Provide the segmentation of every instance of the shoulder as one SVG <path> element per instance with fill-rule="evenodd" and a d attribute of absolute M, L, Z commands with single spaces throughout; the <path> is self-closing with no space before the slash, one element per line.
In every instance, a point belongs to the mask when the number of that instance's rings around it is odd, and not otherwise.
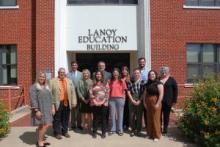
<path fill-rule="evenodd" d="M 54 78 L 49 81 L 52 83 L 53 83 L 59 80 L 57 79 L 59 78 Z"/>
<path fill-rule="evenodd" d="M 72 80 L 68 79 L 70 78 L 65 78 L 65 79 L 68 83 L 72 84 Z"/>
<path fill-rule="evenodd" d="M 82 75 L 82 72 L 77 70 L 77 73 L 80 75 Z"/>
<path fill-rule="evenodd" d="M 142 80 L 140 81 L 141 85 L 145 85 L 147 82 L 147 80 Z"/>
<path fill-rule="evenodd" d="M 30 91 L 34 91 L 37 90 L 36 84 L 33 84 L 32 86 L 31 84 Z"/>

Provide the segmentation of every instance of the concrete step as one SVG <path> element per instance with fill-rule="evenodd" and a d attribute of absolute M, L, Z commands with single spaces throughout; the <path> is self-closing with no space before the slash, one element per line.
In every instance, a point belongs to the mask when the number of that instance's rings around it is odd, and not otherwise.
<path fill-rule="evenodd" d="M 17 120 L 22 118 L 27 115 L 31 113 L 30 106 L 26 105 L 27 106 L 23 106 L 14 110 L 10 112 L 9 121 L 11 123 Z"/>

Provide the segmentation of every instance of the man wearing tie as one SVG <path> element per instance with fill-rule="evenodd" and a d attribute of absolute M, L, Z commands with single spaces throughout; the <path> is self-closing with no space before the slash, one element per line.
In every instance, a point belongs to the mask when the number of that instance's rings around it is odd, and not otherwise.
<path fill-rule="evenodd" d="M 78 72 L 78 65 L 76 61 L 72 61 L 71 63 L 71 67 L 72 71 L 67 74 L 67 77 L 71 80 L 72 80 L 73 83 L 75 88 L 77 88 L 80 80 L 82 79 L 82 74 L 79 70 Z M 78 94 L 77 97 L 77 107 L 73 109 L 72 108 L 71 115 L 71 127 L 73 130 L 77 128 L 80 129 L 81 129 L 81 120 L 80 122 L 81 118 L 80 120 L 79 107 L 80 107 L 78 101 L 79 101 Z"/>

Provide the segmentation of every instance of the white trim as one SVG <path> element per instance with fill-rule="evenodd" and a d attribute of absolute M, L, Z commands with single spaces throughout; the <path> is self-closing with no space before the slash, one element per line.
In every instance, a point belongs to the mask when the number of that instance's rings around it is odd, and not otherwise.
<path fill-rule="evenodd" d="M 19 5 L 15 5 L 17 6 L 0 6 L 0 10 L 5 9 L 18 9 L 19 7 Z"/>
<path fill-rule="evenodd" d="M 220 6 L 189 6 L 183 5 L 183 8 L 186 9 L 207 9 L 210 10 L 208 9 L 212 10 L 216 10 L 220 9 Z"/>
<path fill-rule="evenodd" d="M 194 84 L 192 83 L 185 83 L 184 86 L 186 88 L 193 88 L 194 86 Z"/>
<path fill-rule="evenodd" d="M 4 87 L 4 85 L 0 85 L 0 89 L 20 89 L 20 87 L 15 85 L 13 86 L 11 86 L 7 85 L 9 86 L 5 85 Z"/>
<path fill-rule="evenodd" d="M 151 68 L 151 38 L 150 13 L 150 0 L 139 0 L 138 6 L 137 21 L 138 25 L 137 23 L 138 29 L 137 27 L 138 39 L 138 58 L 141 57 L 145 57 L 146 59 L 146 66 L 147 70 L 150 70 Z"/>
<path fill-rule="evenodd" d="M 145 33 L 145 54 L 146 62 L 148 65 L 148 69 L 151 69 L 151 27 L 150 23 L 151 25 L 150 14 L 150 0 L 144 0 L 145 4 L 144 2 L 144 10 L 145 18 L 144 16 L 145 23 L 144 21 L 145 25 L 144 24 L 145 28 L 144 31 Z"/>

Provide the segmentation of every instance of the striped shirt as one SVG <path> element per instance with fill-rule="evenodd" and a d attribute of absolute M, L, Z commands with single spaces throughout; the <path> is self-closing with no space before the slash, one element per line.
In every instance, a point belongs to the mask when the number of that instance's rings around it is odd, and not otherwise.
<path fill-rule="evenodd" d="M 134 95 L 139 96 L 134 99 L 140 99 L 142 94 L 143 94 L 144 88 L 145 83 L 146 85 L 146 81 L 144 80 L 138 79 L 140 80 L 128 82 L 128 92 L 129 90 L 134 97 Z"/>

